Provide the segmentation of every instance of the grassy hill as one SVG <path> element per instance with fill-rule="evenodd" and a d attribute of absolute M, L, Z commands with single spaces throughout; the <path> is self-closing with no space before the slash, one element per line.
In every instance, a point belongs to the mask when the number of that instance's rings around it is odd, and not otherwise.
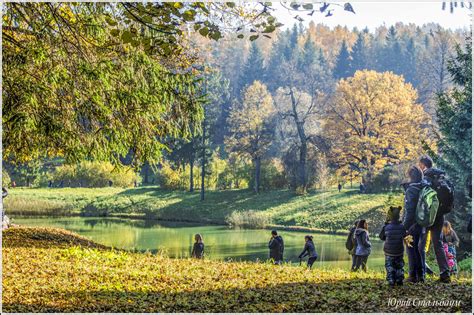
<path fill-rule="evenodd" d="M 383 273 L 351 273 L 347 271 L 318 269 L 310 271 L 302 267 L 276 266 L 265 263 L 237 263 L 203 260 L 181 259 L 177 260 L 155 255 L 112 250 L 66 231 L 55 229 L 17 227 L 3 231 L 3 312 L 10 312 L 323 312 L 471 312 L 471 279 L 463 277 L 457 278 L 450 284 L 441 284 L 429 279 L 423 284 L 408 284 L 391 290 L 387 288 Z M 443 306 L 392 306 L 387 302 L 393 298 L 404 301 L 416 298 L 423 301 L 460 301 L 459 305 Z"/>
<path fill-rule="evenodd" d="M 248 215 L 248 211 L 254 211 L 266 224 L 291 227 L 303 227 L 332 232 L 345 231 L 357 218 L 367 218 L 371 224 L 370 229 L 378 230 L 385 217 L 386 204 L 396 202 L 402 203 L 401 195 L 397 194 L 391 197 L 387 194 L 360 194 L 355 190 L 343 190 L 340 194 L 337 190 L 315 191 L 301 197 L 289 190 L 268 191 L 257 195 L 247 190 L 211 191 L 206 193 L 206 201 L 200 202 L 198 193 L 159 190 L 156 186 L 130 189 L 110 188 L 91 189 L 87 188 L 13 189 L 5 200 L 5 207 L 7 214 L 40 215 L 77 215 L 100 216 L 126 216 L 172 220 L 182 220 L 206 223 L 224 224 L 228 216 L 235 212 L 245 219 Z"/>

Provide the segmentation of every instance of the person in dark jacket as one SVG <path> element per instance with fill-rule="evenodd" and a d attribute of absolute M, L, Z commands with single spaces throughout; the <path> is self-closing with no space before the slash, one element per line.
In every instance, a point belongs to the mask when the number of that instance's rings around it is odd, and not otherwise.
<path fill-rule="evenodd" d="M 388 284 L 392 287 L 396 285 L 403 285 L 404 273 L 404 261 L 403 257 L 404 253 L 404 239 L 407 235 L 407 232 L 400 220 L 400 212 L 403 207 L 390 207 L 387 216 L 387 222 L 383 227 L 379 235 L 380 239 L 384 241 L 385 266 L 387 274 L 386 277 Z"/>
<path fill-rule="evenodd" d="M 351 270 L 355 268 L 355 251 L 356 247 L 354 235 L 355 231 L 357 228 L 359 221 L 360 220 L 356 220 L 354 223 L 354 226 L 350 228 L 348 236 L 346 242 L 346 247 L 349 251 L 349 253 L 352 257 L 352 261 Z"/>
<path fill-rule="evenodd" d="M 371 244 L 369 238 L 368 225 L 366 220 L 362 219 L 359 222 L 354 234 L 356 248 L 355 251 L 355 265 L 352 271 L 358 271 L 361 267 L 363 271 L 367 271 L 367 263 L 368 257 L 371 252 Z"/>
<path fill-rule="evenodd" d="M 270 259 L 273 259 L 274 263 L 277 264 L 281 264 L 283 260 L 284 242 L 282 237 L 278 235 L 277 231 L 273 230 L 271 233 L 271 238 L 269 242 L 268 246 L 270 250 Z"/>
<path fill-rule="evenodd" d="M 196 234 L 195 237 L 195 242 L 193 246 L 192 255 L 193 258 L 202 259 L 204 255 L 204 245 L 202 236 L 200 234 Z"/>
<path fill-rule="evenodd" d="M 432 226 L 427 229 L 431 232 L 432 243 L 437 262 L 440 272 L 440 281 L 446 283 L 450 282 L 450 273 L 447 258 L 444 249 L 442 239 L 442 231 L 444 220 L 444 215 L 438 215 L 435 220 Z M 438 177 L 441 175 L 445 175 L 444 171 L 434 168 L 432 159 L 426 155 L 420 158 L 418 164 L 423 173 L 424 178 L 429 182 L 432 182 L 434 178 Z"/>
<path fill-rule="evenodd" d="M 304 257 L 308 256 L 307 266 L 311 269 L 314 263 L 318 257 L 313 241 L 313 237 L 309 235 L 305 235 L 305 245 L 303 250 L 299 256 L 297 257 L 301 259 Z"/>
<path fill-rule="evenodd" d="M 407 251 L 409 267 L 409 276 L 406 281 L 413 283 L 418 282 L 424 282 L 426 270 L 425 263 L 425 253 L 426 233 L 426 229 L 416 223 L 416 209 L 420 192 L 422 187 L 421 183 L 423 176 L 421 169 L 416 166 L 411 166 L 408 171 L 409 182 L 402 184 L 405 191 L 403 225 L 408 232 L 408 234 L 412 236 L 413 242 L 409 245 L 407 245 Z"/>

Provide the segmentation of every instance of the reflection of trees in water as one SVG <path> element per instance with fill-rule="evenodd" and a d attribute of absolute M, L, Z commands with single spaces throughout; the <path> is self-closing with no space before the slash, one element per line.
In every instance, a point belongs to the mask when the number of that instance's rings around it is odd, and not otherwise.
<path fill-rule="evenodd" d="M 270 230 L 232 230 L 222 226 L 198 226 L 194 224 L 185 224 L 177 222 L 173 222 L 119 218 L 106 218 L 92 217 L 86 218 L 43 218 L 29 219 L 25 224 L 65 228 L 90 238 L 97 242 L 116 247 L 143 252 L 148 251 L 156 255 L 162 251 L 171 258 L 190 257 L 195 233 L 203 234 L 206 258 L 239 261 L 267 261 L 269 252 L 268 243 L 270 236 Z M 328 265 L 345 267 L 351 258 L 345 247 L 345 236 L 341 236 L 321 234 L 313 234 L 315 245 L 319 255 L 322 266 Z M 285 261 L 299 262 L 298 257 L 304 246 L 304 233 L 279 231 L 285 241 Z M 372 240 L 373 247 L 372 254 L 369 258 L 369 264 L 383 266 L 383 258 L 382 243 L 376 240 Z"/>

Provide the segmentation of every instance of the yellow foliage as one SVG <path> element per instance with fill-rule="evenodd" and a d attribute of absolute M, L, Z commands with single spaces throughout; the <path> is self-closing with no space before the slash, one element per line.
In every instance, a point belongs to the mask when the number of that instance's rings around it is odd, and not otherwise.
<path fill-rule="evenodd" d="M 416 104 L 417 94 L 415 89 L 409 84 L 405 83 L 403 77 L 389 72 L 380 73 L 373 71 L 356 71 L 353 77 L 341 80 L 337 85 L 336 92 L 331 103 L 324 125 L 325 134 L 331 139 L 332 147 L 331 157 L 340 165 L 347 165 L 351 163 L 370 174 L 374 173 L 390 163 L 396 164 L 405 161 L 414 160 L 422 151 L 422 141 L 427 139 L 427 127 L 431 122 L 430 118 L 424 111 L 421 105 Z"/>
<path fill-rule="evenodd" d="M 225 139 L 227 150 L 231 152 L 238 152 L 241 154 L 247 155 L 253 158 L 261 157 L 267 150 L 271 141 L 271 130 L 269 130 L 269 125 L 275 110 L 273 104 L 273 99 L 266 86 L 259 81 L 256 81 L 246 89 L 242 104 L 237 103 L 233 106 L 228 120 L 230 127 L 231 136 Z"/>

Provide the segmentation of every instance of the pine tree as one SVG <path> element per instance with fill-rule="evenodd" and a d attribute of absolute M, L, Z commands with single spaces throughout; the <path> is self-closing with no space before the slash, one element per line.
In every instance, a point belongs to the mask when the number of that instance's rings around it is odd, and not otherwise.
<path fill-rule="evenodd" d="M 381 52 L 382 54 L 379 59 L 380 61 L 380 71 L 391 71 L 397 74 L 402 74 L 402 66 L 403 62 L 401 58 L 402 58 L 402 50 L 397 34 L 397 32 L 394 26 L 391 26 L 386 37 L 386 42 L 384 47 Z"/>
<path fill-rule="evenodd" d="M 358 38 L 352 50 L 352 55 L 351 53 L 352 61 L 350 67 L 350 77 L 358 70 L 370 70 L 369 61 L 369 54 L 368 47 L 366 39 L 366 34 L 362 32 L 358 34 Z"/>
<path fill-rule="evenodd" d="M 472 167 L 472 49 L 472 43 L 469 37 L 466 46 L 464 50 L 458 46 L 456 49 L 456 56 L 448 62 L 448 70 L 451 77 L 456 86 L 451 92 L 445 92 L 439 96 L 436 115 L 441 135 L 438 145 L 440 155 L 435 159 L 438 164 L 447 171 L 448 175 L 454 180 L 456 189 L 456 198 L 455 211 L 452 218 L 457 226 L 457 230 L 465 231 L 465 222 L 469 215 L 471 197 L 472 179 L 471 175 Z"/>
<path fill-rule="evenodd" d="M 318 61 L 318 54 L 315 46 L 308 36 L 304 44 L 302 52 L 301 52 L 298 64 L 301 71 L 302 70 L 303 71 L 309 67 L 314 63 Z"/>
<path fill-rule="evenodd" d="M 417 68 L 417 55 L 414 38 L 410 38 L 407 45 L 403 58 L 404 59 L 403 74 L 405 78 L 406 81 L 411 83 L 414 87 L 418 86 L 417 75 L 416 66 Z"/>
<path fill-rule="evenodd" d="M 239 81 L 240 93 L 247 86 L 251 85 L 255 81 L 263 81 L 264 73 L 265 70 L 264 65 L 264 59 L 262 53 L 260 49 L 254 41 L 250 48 L 249 55 L 243 67 Z"/>
<path fill-rule="evenodd" d="M 334 77 L 337 79 L 345 78 L 351 76 L 350 68 L 351 64 L 351 57 L 347 46 L 345 41 L 343 41 L 340 51 L 338 55 L 336 65 L 333 72 Z"/>

